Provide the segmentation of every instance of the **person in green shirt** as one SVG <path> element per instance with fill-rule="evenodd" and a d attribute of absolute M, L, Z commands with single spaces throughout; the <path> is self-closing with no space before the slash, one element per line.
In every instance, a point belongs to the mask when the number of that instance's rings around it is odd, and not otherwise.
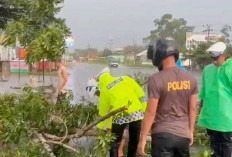
<path fill-rule="evenodd" d="M 202 101 L 203 105 L 198 121 L 198 125 L 207 129 L 207 133 L 210 139 L 211 147 L 215 153 L 211 157 L 231 157 L 231 151 L 232 143 L 231 139 L 232 125 L 232 59 L 227 59 L 226 61 L 226 56 L 224 52 L 227 46 L 222 42 L 218 42 L 211 46 L 207 51 L 210 53 L 214 63 L 209 65 L 204 68 L 202 79 L 202 87 L 200 92 L 199 97 Z"/>
<path fill-rule="evenodd" d="M 110 111 L 113 111 L 123 107 L 128 107 L 128 109 L 111 117 L 107 120 L 106 127 L 104 121 L 98 124 L 98 129 L 104 129 L 105 127 L 109 130 L 114 134 L 116 138 L 111 144 L 110 157 L 119 157 L 118 151 L 124 130 L 128 124 L 129 128 L 129 141 L 128 148 L 127 157 L 136 157 L 136 152 L 138 143 L 140 137 L 141 123 L 143 119 L 147 104 L 145 100 L 144 93 L 141 87 L 137 84 L 135 80 L 128 76 L 113 77 L 110 73 L 109 68 L 105 68 L 94 78 L 90 79 L 86 89 L 90 98 L 94 95 L 99 96 L 99 115 L 102 117 L 106 116 Z"/>

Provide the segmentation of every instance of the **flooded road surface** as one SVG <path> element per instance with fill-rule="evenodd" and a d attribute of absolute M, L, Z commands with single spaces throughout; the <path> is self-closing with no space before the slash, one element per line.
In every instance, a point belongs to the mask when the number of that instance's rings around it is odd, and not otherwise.
<path fill-rule="evenodd" d="M 68 71 L 69 79 L 68 84 L 67 86 L 73 90 L 74 96 L 74 102 L 78 102 L 80 100 L 81 96 L 86 96 L 86 92 L 85 90 L 88 79 L 93 77 L 97 75 L 103 68 L 107 66 L 107 65 L 94 64 L 80 63 L 74 63 L 71 69 L 73 70 Z M 158 71 L 154 68 L 141 68 L 127 67 L 123 65 L 119 65 L 119 67 L 117 68 L 111 68 L 111 73 L 114 77 L 115 76 L 129 75 L 133 77 L 135 73 L 141 72 L 145 74 L 150 74 L 150 75 Z M 197 79 L 199 87 L 200 89 L 201 83 L 201 77 L 202 73 L 198 71 L 189 71 L 189 73 L 190 73 Z"/>

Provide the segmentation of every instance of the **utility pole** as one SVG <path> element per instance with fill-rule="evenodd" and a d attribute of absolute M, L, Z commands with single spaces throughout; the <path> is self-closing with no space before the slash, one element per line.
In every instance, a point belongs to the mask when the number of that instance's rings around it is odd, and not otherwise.
<path fill-rule="evenodd" d="M 207 28 L 204 30 L 203 31 L 203 32 L 207 32 L 207 41 L 209 44 L 210 40 L 210 34 L 213 30 L 212 28 L 211 30 L 211 25 L 206 24 L 208 25 L 205 26 L 205 25 L 202 26 Z"/>
<path fill-rule="evenodd" d="M 90 48 L 90 44 L 88 44 L 88 48 L 87 55 L 88 61 L 89 59 L 89 54 Z"/>
<path fill-rule="evenodd" d="M 133 47 L 134 59 L 134 66 L 136 63 L 136 51 L 135 53 L 136 49 L 135 51 L 136 42 L 137 41 L 133 40 Z"/>
<path fill-rule="evenodd" d="M 109 45 L 109 48 L 112 53 L 112 51 L 113 39 L 109 39 L 109 43 L 108 41 Z"/>

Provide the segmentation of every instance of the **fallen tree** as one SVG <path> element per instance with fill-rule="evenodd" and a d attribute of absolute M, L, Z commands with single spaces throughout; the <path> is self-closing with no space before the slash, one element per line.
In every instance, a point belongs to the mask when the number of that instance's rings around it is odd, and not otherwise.
<path fill-rule="evenodd" d="M 39 155 L 52 157 L 57 156 L 85 156 L 78 147 L 73 147 L 68 144 L 69 140 L 75 138 L 80 138 L 84 136 L 96 136 L 96 144 L 100 139 L 100 141 L 92 151 L 92 155 L 99 155 L 104 156 L 108 154 L 107 146 L 109 150 L 109 144 L 114 137 L 103 131 L 98 131 L 97 129 L 93 129 L 98 123 L 118 113 L 126 110 L 126 107 L 121 108 L 110 113 L 103 117 L 98 117 L 98 113 L 97 106 L 90 102 L 87 102 L 87 105 L 79 104 L 76 106 L 71 106 L 69 103 L 69 99 L 62 99 L 62 103 L 58 105 L 53 104 L 45 99 L 41 93 L 35 93 L 29 88 L 25 88 L 24 93 L 19 95 L 9 94 L 0 96 L 0 141 L 2 141 L 3 145 L 0 151 L 3 156 L 35 156 Z"/>

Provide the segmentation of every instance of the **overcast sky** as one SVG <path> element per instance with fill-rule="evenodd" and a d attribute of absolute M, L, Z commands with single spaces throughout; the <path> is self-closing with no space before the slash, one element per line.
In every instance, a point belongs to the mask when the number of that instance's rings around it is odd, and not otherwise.
<path fill-rule="evenodd" d="M 232 25 L 232 0 L 65 0 L 64 6 L 59 16 L 66 18 L 67 25 L 71 28 L 72 34 L 75 38 L 75 48 L 87 48 L 89 43 L 92 48 L 104 49 L 105 47 L 109 47 L 109 40 L 112 39 L 113 43 L 112 47 L 115 48 L 122 47 L 133 43 L 133 39 L 138 45 L 142 44 L 142 39 L 150 34 L 150 32 L 154 27 L 154 19 L 160 18 L 163 14 L 169 13 L 178 18 L 183 18 L 188 21 L 188 25 L 192 25 L 196 27 L 195 31 L 202 31 L 203 29 L 202 25 L 210 24 L 214 30 L 214 33 L 219 33 L 221 28 L 226 24 Z"/>

